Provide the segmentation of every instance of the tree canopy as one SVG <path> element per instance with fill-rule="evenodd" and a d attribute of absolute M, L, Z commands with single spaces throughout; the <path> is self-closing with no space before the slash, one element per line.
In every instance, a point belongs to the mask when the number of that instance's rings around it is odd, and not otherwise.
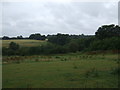
<path fill-rule="evenodd" d="M 58 33 L 57 35 L 53 35 L 48 38 L 48 41 L 52 43 L 60 45 L 64 45 L 70 41 L 69 35 L 68 34 L 64 34 Z"/>
<path fill-rule="evenodd" d="M 100 39 L 103 39 L 113 37 L 119 37 L 120 35 L 120 27 L 117 25 L 112 24 L 110 25 L 104 25 L 98 28 L 99 29 L 95 32 L 95 36 Z"/>
<path fill-rule="evenodd" d="M 41 40 L 45 40 L 46 39 L 45 35 L 42 35 L 38 33 L 34 34 L 31 34 L 29 37 L 29 39 Z"/>

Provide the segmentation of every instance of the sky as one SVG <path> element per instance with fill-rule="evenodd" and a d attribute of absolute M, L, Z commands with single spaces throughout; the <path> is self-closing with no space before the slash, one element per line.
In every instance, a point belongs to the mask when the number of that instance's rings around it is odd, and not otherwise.
<path fill-rule="evenodd" d="M 116 24 L 118 24 L 118 3 L 116 2 L 2 2 L 0 5 L 2 5 L 2 36 L 17 36 L 21 35 L 24 36 L 28 36 L 31 34 L 35 33 L 39 33 L 43 35 L 52 34 L 62 33 L 67 34 L 77 34 L 77 35 L 81 34 L 90 35 L 94 35 L 98 28 L 103 25 Z"/>

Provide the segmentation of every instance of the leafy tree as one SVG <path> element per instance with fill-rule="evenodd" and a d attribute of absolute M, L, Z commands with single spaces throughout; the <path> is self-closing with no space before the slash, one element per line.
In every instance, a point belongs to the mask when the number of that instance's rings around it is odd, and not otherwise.
<path fill-rule="evenodd" d="M 2 39 L 4 40 L 6 40 L 11 39 L 7 36 L 3 36 Z"/>
<path fill-rule="evenodd" d="M 41 40 L 45 40 L 46 39 L 45 35 L 42 35 L 38 33 L 36 34 L 31 34 L 29 37 L 29 39 Z"/>
<path fill-rule="evenodd" d="M 98 28 L 97 32 L 95 32 L 95 36 L 99 39 L 102 39 L 114 37 L 119 37 L 120 35 L 120 28 L 117 24 L 116 26 L 113 24 L 109 25 L 104 25 Z"/>
<path fill-rule="evenodd" d="M 48 38 L 48 41 L 52 43 L 60 45 L 64 45 L 68 43 L 70 40 L 69 35 L 67 34 L 62 34 L 58 33 L 57 35 L 53 35 Z"/>
<path fill-rule="evenodd" d="M 120 49 L 119 44 L 120 46 L 120 38 L 116 37 L 110 37 L 112 38 L 107 38 L 103 40 L 95 40 L 92 42 L 91 43 L 89 49 L 94 51 L 95 50 L 119 50 Z"/>
<path fill-rule="evenodd" d="M 20 35 L 21 36 L 17 36 L 17 39 L 22 39 L 24 38 Z"/>
<path fill-rule="evenodd" d="M 69 51 L 71 52 L 75 52 L 79 50 L 79 43 L 77 41 L 73 40 L 68 44 Z"/>
<path fill-rule="evenodd" d="M 11 42 L 9 45 L 9 49 L 16 50 L 20 49 L 19 48 L 19 45 L 14 42 Z"/>

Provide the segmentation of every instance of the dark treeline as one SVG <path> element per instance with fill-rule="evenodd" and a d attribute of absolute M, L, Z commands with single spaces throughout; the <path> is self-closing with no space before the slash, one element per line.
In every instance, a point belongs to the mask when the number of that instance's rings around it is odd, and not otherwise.
<path fill-rule="evenodd" d="M 29 37 L 24 37 L 20 35 L 21 36 L 14 37 L 4 36 L 0 39 L 4 40 L 8 40 L 17 39 L 29 39 Z"/>
<path fill-rule="evenodd" d="M 32 34 L 28 37 L 24 37 L 21 35 L 16 37 L 12 37 L 4 36 L 3 35 L 2 40 L 6 40 L 19 39 L 30 39 L 41 40 L 45 40 L 46 38 L 46 36 L 44 35 L 42 35 L 38 33 L 34 34 Z"/>
<path fill-rule="evenodd" d="M 22 35 L 14 37 L 4 36 L 0 39 L 5 40 L 19 39 L 28 39 L 41 40 L 45 40 L 51 37 L 60 35 L 61 33 L 56 34 L 58 35 L 50 35 L 44 36 L 46 35 L 42 35 L 39 33 L 34 33 L 36 34 L 32 34 L 28 37 L 23 37 Z M 83 38 L 93 36 L 95 35 L 83 35 L 85 34 L 77 35 L 71 35 L 67 34 L 63 34 L 61 35 L 66 35 L 72 39 Z"/>
<path fill-rule="evenodd" d="M 48 39 L 46 44 L 40 46 L 34 47 L 19 47 L 19 45 L 13 42 L 10 43 L 9 48 L 3 48 L 3 55 L 34 55 L 51 54 L 59 54 L 68 53 L 72 52 L 72 53 L 84 51 L 85 52 L 92 51 L 96 51 L 113 50 L 120 50 L 120 27 L 117 25 L 113 25 L 114 24 L 110 25 L 104 25 L 98 28 L 98 29 L 95 33 L 95 35 L 79 35 L 75 35 L 63 34 L 59 33 L 56 35 L 46 35 L 48 36 L 37 34 L 32 34 L 28 37 L 31 39 L 42 40 Z"/>

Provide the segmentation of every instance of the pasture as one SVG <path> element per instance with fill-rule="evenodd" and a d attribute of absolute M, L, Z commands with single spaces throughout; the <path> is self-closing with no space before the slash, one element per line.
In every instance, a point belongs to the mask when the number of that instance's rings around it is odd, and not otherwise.
<path fill-rule="evenodd" d="M 47 56 L 41 55 L 42 56 L 37 55 L 31 56 L 4 56 L 3 59 L 3 83 L 3 88 L 118 88 L 118 73 L 116 73 L 120 70 L 118 67 L 119 62 L 118 59 L 118 55 L 116 54 L 104 54 L 106 55 L 100 54 L 90 55 L 78 53 L 71 53 L 69 54 L 63 54 Z"/>
<path fill-rule="evenodd" d="M 23 40 L 19 39 L 15 40 L 11 39 L 13 40 L 2 40 L 2 47 L 9 47 L 10 42 L 14 42 L 18 44 L 22 47 L 27 47 L 40 46 L 42 44 L 47 42 L 40 40 L 35 40 L 25 39 Z"/>

